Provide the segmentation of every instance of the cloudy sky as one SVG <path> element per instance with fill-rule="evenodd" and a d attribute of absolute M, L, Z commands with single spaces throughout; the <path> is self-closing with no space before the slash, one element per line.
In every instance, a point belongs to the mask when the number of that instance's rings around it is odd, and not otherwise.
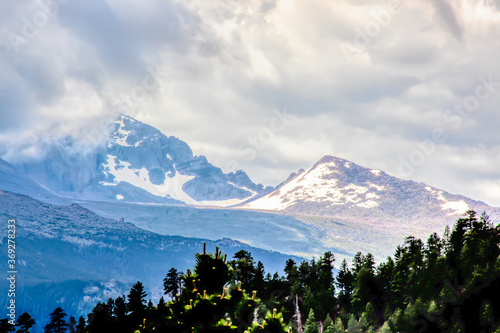
<path fill-rule="evenodd" d="M 41 144 L 69 135 L 80 138 L 90 146 L 97 141 L 95 128 L 122 113 L 131 115 L 187 142 L 197 154 L 206 155 L 211 162 L 227 171 L 243 168 L 254 181 L 273 186 L 286 179 L 290 172 L 309 167 L 324 155 L 333 155 L 407 179 L 413 179 L 500 207 L 500 0 L 423 0 L 419 1 L 339 0 L 218 0 L 147 1 L 121 0 L 42 0 L 38 1 L 3 1 L 0 16 L 0 156 L 10 161 L 43 155 Z"/>

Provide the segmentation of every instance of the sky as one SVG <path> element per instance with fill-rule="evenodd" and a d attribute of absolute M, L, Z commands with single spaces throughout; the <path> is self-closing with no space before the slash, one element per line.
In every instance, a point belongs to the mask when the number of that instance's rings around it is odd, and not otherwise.
<path fill-rule="evenodd" d="M 334 155 L 364 166 L 385 171 L 393 176 L 418 181 L 500 207 L 500 0 L 423 0 L 419 1 L 339 0 L 250 0 L 246 1 L 226 0 L 139 1 L 127 0 L 39 0 L 33 1 L 3 1 L 0 17 L 0 156 L 10 162 L 43 157 L 44 147 L 70 135 L 82 141 L 86 150 L 98 143 L 107 123 L 122 113 L 132 116 L 188 143 L 196 155 L 203 155 L 226 172 L 243 168 L 255 182 L 274 186 L 286 179 L 290 173 L 311 166 L 324 155 Z"/>

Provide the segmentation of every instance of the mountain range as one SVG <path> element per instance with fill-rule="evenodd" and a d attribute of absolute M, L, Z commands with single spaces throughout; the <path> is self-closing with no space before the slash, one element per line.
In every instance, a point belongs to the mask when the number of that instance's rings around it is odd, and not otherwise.
<path fill-rule="evenodd" d="M 193 237 L 215 238 L 210 226 L 216 226 L 223 237 L 243 240 L 253 245 L 309 257 L 320 254 L 324 249 L 335 249 L 339 255 L 353 256 L 354 246 L 374 253 L 375 257 L 382 258 L 408 234 L 424 238 L 433 232 L 441 232 L 469 209 L 488 213 L 493 220 L 500 220 L 500 210 L 478 201 L 424 184 L 391 176 L 383 171 L 360 166 L 350 161 L 334 156 L 326 156 L 307 169 L 293 173 L 283 182 L 275 188 L 254 183 L 243 170 L 226 174 L 219 168 L 209 163 L 206 156 L 195 156 L 188 144 L 176 137 L 168 136 L 151 126 L 125 115 L 121 115 L 109 125 L 108 140 L 90 151 L 79 153 L 75 139 L 68 138 L 48 147 L 46 156 L 12 165 L 2 161 L 0 172 L 0 181 L 18 173 L 17 181 L 2 181 L 0 188 L 33 196 L 38 199 L 56 203 L 61 200 L 77 200 L 80 204 L 109 218 L 117 218 L 116 214 L 145 229 L 167 235 L 172 234 Z M 251 221 L 261 227 L 282 225 L 282 230 L 303 230 L 299 232 L 287 232 L 289 239 L 314 237 L 321 242 L 313 246 L 309 241 L 295 242 L 296 248 L 285 246 L 279 242 L 270 242 L 253 229 L 244 229 L 245 221 Z M 374 246 L 382 235 L 388 242 L 387 246 Z M 275 236 L 279 229 L 270 229 L 270 235 Z M 212 208 L 207 211 L 190 208 Z"/>
<path fill-rule="evenodd" d="M 272 191 L 271 187 L 265 188 L 260 184 L 253 183 L 244 171 L 226 173 L 209 163 L 205 156 L 195 156 L 189 146 L 178 138 L 164 135 L 159 130 L 125 115 L 121 115 L 111 125 L 111 130 L 107 141 L 90 152 L 85 153 L 75 152 L 76 144 L 74 138 L 67 138 L 55 145 L 49 146 L 46 155 L 41 159 L 35 159 L 16 164 L 16 167 L 29 177 L 60 196 L 80 199 L 114 201 L 160 203 L 200 205 L 205 206 L 227 206 L 237 204 Z"/>
<path fill-rule="evenodd" d="M 338 260 L 351 258 L 359 251 L 372 253 L 377 261 L 383 260 L 408 234 L 424 239 L 434 232 L 441 233 L 467 210 L 485 211 L 496 224 L 500 219 L 500 209 L 475 200 L 424 184 L 391 176 L 383 171 L 364 167 L 338 157 L 326 156 L 307 169 L 293 173 L 275 189 L 254 183 L 244 171 L 225 173 L 202 156 L 195 156 L 187 143 L 128 116 L 120 115 L 111 125 L 107 141 L 86 152 L 76 150 L 77 140 L 70 137 L 49 146 L 43 157 L 12 164 L 0 159 L 0 219 L 6 221 L 14 216 L 18 221 L 19 265 L 19 283 L 23 290 L 19 297 L 26 306 L 21 309 L 44 318 L 55 306 L 63 305 L 69 314 L 85 314 L 98 301 L 123 294 L 134 281 L 141 280 L 149 287 L 148 292 L 158 299 L 161 293 L 161 280 L 171 266 L 181 270 L 192 266 L 194 253 L 206 242 L 212 248 L 219 246 L 229 255 L 242 248 L 250 251 L 272 271 L 281 271 L 285 260 L 292 255 L 295 260 L 317 257 L 327 251 L 333 252 Z M 6 227 L 0 233 L 0 243 L 6 244 Z M 0 266 L 6 272 L 5 261 Z"/>
<path fill-rule="evenodd" d="M 27 311 L 39 321 L 38 331 L 43 326 L 43 322 L 57 306 L 62 306 L 69 315 L 79 316 L 88 314 L 98 301 L 105 301 L 110 297 L 116 297 L 125 294 L 136 281 L 143 282 L 150 297 L 157 300 L 163 295 L 163 279 L 170 268 L 175 267 L 181 272 L 193 267 L 195 260 L 194 254 L 201 251 L 205 242 L 209 251 L 213 252 L 217 246 L 231 258 L 234 253 L 242 249 L 250 251 L 255 259 L 263 262 L 270 273 L 281 272 L 286 260 L 291 257 L 297 260 L 302 260 L 297 257 L 251 247 L 246 244 L 228 239 L 207 240 L 195 238 L 162 235 L 141 229 L 126 221 L 104 218 L 77 204 L 65 205 L 52 205 L 21 194 L 0 190 L 0 221 L 6 221 L 12 218 L 16 219 L 16 239 L 15 237 L 17 263 L 16 298 L 18 314 Z M 7 228 L 1 228 L 0 233 L 0 246 L 7 247 Z M 8 283 L 0 283 L 0 293 L 7 295 L 9 288 Z M 8 271 L 7 260 L 1 260 L 0 267 L 4 272 Z M 0 305 L 3 309 L 6 305 L 7 297 L 1 297 Z"/>

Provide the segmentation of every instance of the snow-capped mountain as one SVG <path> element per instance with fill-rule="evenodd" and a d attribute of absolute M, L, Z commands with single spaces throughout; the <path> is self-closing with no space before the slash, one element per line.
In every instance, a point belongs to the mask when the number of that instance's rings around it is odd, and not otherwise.
<path fill-rule="evenodd" d="M 155 202 L 196 205 L 228 206 L 237 204 L 273 190 L 252 182 L 245 172 L 240 170 L 234 173 L 226 173 L 209 163 L 205 156 L 194 156 L 192 150 L 186 143 L 175 137 L 165 135 L 155 128 L 122 114 L 113 124 L 107 144 L 85 154 L 71 148 L 76 144 L 73 139 L 68 139 L 60 144 L 50 147 L 49 152 L 43 160 L 24 163 L 17 166 L 28 175 L 42 185 L 64 196 L 92 200 L 98 200 L 136 202 Z"/>
<path fill-rule="evenodd" d="M 325 156 L 310 168 L 294 174 L 272 192 L 262 197 L 239 206 L 239 208 L 280 211 L 294 213 L 322 216 L 339 217 L 345 219 L 357 219 L 361 218 L 371 221 L 396 220 L 402 222 L 417 222 L 423 224 L 432 224 L 438 221 L 454 221 L 470 208 L 479 211 L 486 210 L 493 218 L 498 215 L 499 209 L 493 208 L 481 202 L 440 190 L 422 183 L 400 179 L 389 175 L 382 171 L 362 167 L 349 161 L 331 156 Z"/>

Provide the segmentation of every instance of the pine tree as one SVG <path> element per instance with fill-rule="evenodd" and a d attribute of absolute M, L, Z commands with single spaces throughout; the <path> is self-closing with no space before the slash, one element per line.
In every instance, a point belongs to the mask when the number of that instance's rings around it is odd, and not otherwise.
<path fill-rule="evenodd" d="M 61 307 L 57 307 L 50 315 L 50 322 L 44 327 L 45 333 L 62 333 L 67 332 L 68 324 L 65 319 L 66 315 L 66 314 Z"/>
<path fill-rule="evenodd" d="M 84 317 L 80 315 L 77 326 L 76 327 L 76 332 L 82 333 L 84 332 L 86 327 L 86 323 Z"/>
<path fill-rule="evenodd" d="M 316 320 L 313 308 L 309 312 L 309 313 L 304 329 L 304 333 L 318 333 L 319 329 L 318 324 L 316 321 Z"/>
<path fill-rule="evenodd" d="M 334 279 L 333 272 L 335 258 L 333 254 L 328 251 L 318 260 L 318 277 L 316 282 L 312 285 L 314 294 L 317 301 L 317 305 L 314 309 L 319 320 L 324 320 L 329 313 L 333 314 L 333 310 L 336 302 L 335 297 Z"/>
<path fill-rule="evenodd" d="M 15 330 L 15 326 L 11 324 L 7 318 L 3 319 L 0 319 L 0 333 L 7 333 L 14 332 Z"/>
<path fill-rule="evenodd" d="M 179 292 L 182 279 L 181 278 L 179 273 L 176 268 L 171 268 L 168 272 L 164 280 L 164 291 L 165 295 L 170 295 L 171 298 L 174 298 Z"/>
<path fill-rule="evenodd" d="M 326 333 L 334 333 L 334 329 L 335 329 L 333 320 L 331 318 L 329 314 L 328 314 L 324 322 L 323 323 L 323 332 Z"/>
<path fill-rule="evenodd" d="M 264 290 L 265 286 L 265 271 L 263 263 L 259 260 L 254 270 L 254 280 L 253 278 L 251 289 L 258 291 L 259 294 Z"/>
<path fill-rule="evenodd" d="M 337 284 L 340 289 L 341 293 L 348 299 L 352 293 L 354 286 L 354 277 L 348 266 L 346 259 L 344 259 L 341 264 L 337 277 Z"/>
<path fill-rule="evenodd" d="M 250 252 L 244 250 L 240 250 L 233 255 L 234 260 L 229 262 L 234 271 L 234 281 L 241 281 L 242 288 L 246 290 L 250 290 L 251 289 L 255 274 L 255 269 L 253 263 L 253 258 Z"/>
<path fill-rule="evenodd" d="M 291 283 L 295 282 L 295 281 L 298 277 L 298 269 L 296 263 L 293 259 L 288 259 L 285 264 L 284 273 L 285 271 L 285 278 Z"/>
<path fill-rule="evenodd" d="M 336 322 L 334 327 L 335 327 L 334 333 L 341 333 L 345 332 L 344 324 L 343 323 L 341 319 L 342 318 L 337 318 Z"/>
<path fill-rule="evenodd" d="M 114 303 L 114 307 L 113 312 L 114 316 L 120 321 L 124 319 L 127 313 L 127 305 L 125 301 L 124 297 L 118 296 L 120 297 L 117 297 Z"/>
<path fill-rule="evenodd" d="M 76 333 L 76 329 L 77 323 L 75 318 L 73 317 L 75 316 L 71 316 L 69 319 L 68 328 L 70 333 Z"/>
<path fill-rule="evenodd" d="M 18 326 L 19 327 L 17 331 L 19 333 L 28 333 L 32 330 L 31 329 L 35 324 L 35 320 L 27 313 L 23 313 L 18 317 L 16 326 Z"/>
<path fill-rule="evenodd" d="M 355 316 L 352 314 L 349 319 L 347 328 L 347 332 L 351 333 L 355 333 L 362 332 L 362 328 Z"/>
<path fill-rule="evenodd" d="M 137 315 L 142 315 L 145 310 L 145 298 L 147 295 L 144 290 L 142 283 L 138 281 L 132 287 L 128 296 L 127 295 L 128 303 L 128 309 L 132 314 Z"/>
<path fill-rule="evenodd" d="M 373 307 L 372 303 L 368 302 L 366 306 L 364 314 L 366 315 L 366 319 L 368 323 L 369 326 L 376 326 L 377 324 L 377 318 L 374 307 Z"/>
<path fill-rule="evenodd" d="M 185 283 L 195 283 L 197 289 L 201 291 L 206 290 L 207 293 L 212 294 L 220 291 L 231 279 L 231 273 L 229 269 L 229 265 L 226 263 L 225 258 L 221 258 L 221 254 L 218 247 L 216 247 L 215 255 L 207 254 L 205 251 L 201 254 L 196 254 L 196 264 L 194 270 L 194 279 L 190 277 L 191 281 L 184 279 Z"/>

